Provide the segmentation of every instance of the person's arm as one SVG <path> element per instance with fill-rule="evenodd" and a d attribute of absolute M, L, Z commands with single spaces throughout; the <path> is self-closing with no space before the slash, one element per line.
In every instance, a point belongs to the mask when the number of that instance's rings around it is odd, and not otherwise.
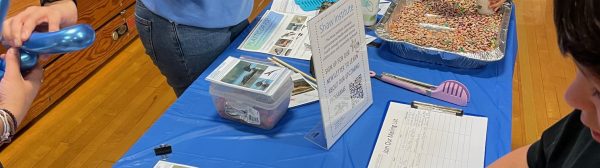
<path fill-rule="evenodd" d="M 25 10 L 14 16 L 5 20 L 3 23 L 2 35 L 3 37 L 2 42 L 12 47 L 20 47 L 23 41 L 25 41 L 29 38 L 31 34 L 36 28 L 43 29 L 51 32 L 53 31 L 57 31 L 62 27 L 70 26 L 77 22 L 77 9 L 75 3 L 71 0 L 62 0 L 49 3 L 45 3 L 44 6 L 30 6 Z"/>
<path fill-rule="evenodd" d="M 522 147 L 515 150 L 509 153 L 501 158 L 497 160 L 488 167 L 489 168 L 526 168 L 528 167 L 527 160 L 527 152 L 531 145 L 527 145 L 527 146 Z"/>
<path fill-rule="evenodd" d="M 2 79 L 0 79 L 0 109 L 4 109 L 13 115 L 15 120 L 10 123 L 4 123 L 4 119 L 0 120 L 0 134 L 5 133 L 6 125 L 10 126 L 13 125 L 14 128 L 10 128 L 16 130 L 16 128 L 24 118 L 39 90 L 43 75 L 43 71 L 39 64 L 24 77 L 22 76 L 19 65 L 19 56 L 18 49 L 12 48 L 7 51 L 7 53 L 0 56 L 0 58 L 5 59 L 6 65 L 4 75 Z"/>

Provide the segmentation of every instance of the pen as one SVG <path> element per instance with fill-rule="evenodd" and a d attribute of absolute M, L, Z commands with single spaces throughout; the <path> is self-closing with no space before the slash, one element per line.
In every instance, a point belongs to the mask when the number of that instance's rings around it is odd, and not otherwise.
<path fill-rule="evenodd" d="M 309 80 L 314 83 L 316 83 L 316 79 L 309 75 L 288 64 L 285 62 L 275 57 L 270 57 L 269 60 L 274 61 L 272 62 L 283 67 L 285 67 L 295 72 L 300 74 Z"/>

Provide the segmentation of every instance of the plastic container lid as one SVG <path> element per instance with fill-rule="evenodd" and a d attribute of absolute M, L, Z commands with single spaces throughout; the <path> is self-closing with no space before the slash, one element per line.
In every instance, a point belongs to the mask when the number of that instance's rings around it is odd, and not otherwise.
<path fill-rule="evenodd" d="M 295 0 L 295 3 L 300 6 L 300 8 L 304 10 L 305 11 L 311 11 L 319 9 L 319 8 L 323 2 L 335 2 L 338 0 Z"/>
<path fill-rule="evenodd" d="M 252 92 L 244 90 L 223 85 L 219 85 L 218 83 L 211 83 L 210 89 L 209 91 L 211 95 L 221 97 L 231 101 L 243 102 L 245 104 L 253 105 L 260 108 L 267 110 L 272 110 L 278 107 L 285 99 L 289 99 L 291 96 L 291 91 L 293 88 L 293 83 L 291 79 L 291 75 L 288 69 L 288 73 L 282 75 L 283 79 L 280 79 L 278 83 L 281 84 L 277 87 L 270 88 L 276 91 L 271 95 L 266 95 Z M 290 93 L 284 93 L 288 91 Z"/>

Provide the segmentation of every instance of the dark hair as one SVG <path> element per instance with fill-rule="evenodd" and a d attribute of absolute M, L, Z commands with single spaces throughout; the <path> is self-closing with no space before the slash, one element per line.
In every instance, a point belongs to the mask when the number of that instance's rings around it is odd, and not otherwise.
<path fill-rule="evenodd" d="M 554 0 L 554 19 L 557 32 L 558 42 L 558 46 L 563 54 L 569 54 L 580 64 L 588 68 L 596 73 L 596 75 L 600 75 L 600 0 Z"/>

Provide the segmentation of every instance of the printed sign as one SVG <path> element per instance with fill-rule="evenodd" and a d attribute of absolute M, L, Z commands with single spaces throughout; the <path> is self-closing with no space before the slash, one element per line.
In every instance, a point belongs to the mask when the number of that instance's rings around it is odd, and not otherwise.
<path fill-rule="evenodd" d="M 365 42 L 365 34 L 361 8 L 361 4 L 359 0 L 346 0 L 339 1 L 322 13 L 312 19 L 308 23 L 308 27 L 310 40 L 314 63 L 322 115 L 322 125 L 319 125 L 304 137 L 316 144 L 328 149 L 333 145 L 373 102 L 372 97 L 371 85 L 369 75 L 369 68 Z"/>

